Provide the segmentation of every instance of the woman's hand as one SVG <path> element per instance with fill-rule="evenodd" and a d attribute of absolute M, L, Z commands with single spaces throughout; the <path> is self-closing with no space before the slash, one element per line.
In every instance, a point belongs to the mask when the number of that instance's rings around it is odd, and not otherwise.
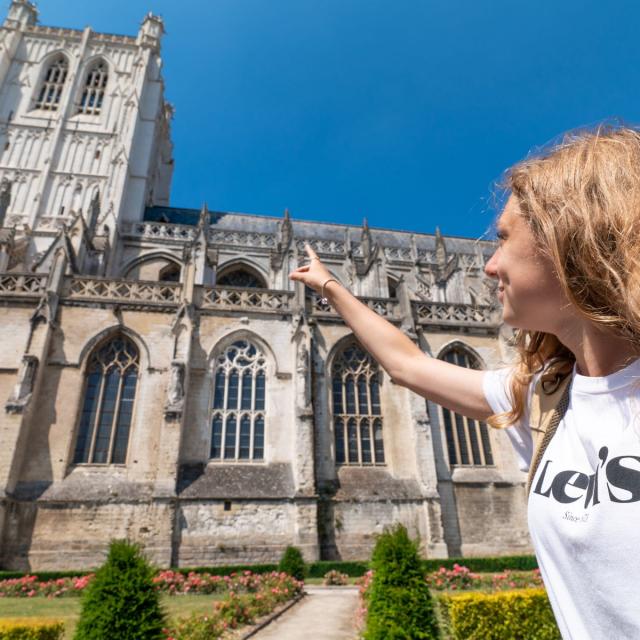
<path fill-rule="evenodd" d="M 305 249 L 310 261 L 309 264 L 303 265 L 290 273 L 289 279 L 295 281 L 300 281 L 320 294 L 323 284 L 329 279 L 334 277 L 323 264 L 311 246 L 305 242 Z"/>

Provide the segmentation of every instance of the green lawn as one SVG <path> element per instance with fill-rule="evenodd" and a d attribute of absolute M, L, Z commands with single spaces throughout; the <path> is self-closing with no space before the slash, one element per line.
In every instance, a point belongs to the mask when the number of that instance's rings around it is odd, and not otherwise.
<path fill-rule="evenodd" d="M 71 640 L 80 611 L 80 598 L 62 598 L 50 599 L 39 597 L 32 598 L 0 598 L 0 619 L 16 617 L 20 618 L 29 617 L 55 618 L 65 622 L 65 640 Z M 161 596 L 161 602 L 168 615 L 169 620 L 190 615 L 192 613 L 205 613 L 210 611 L 214 600 L 222 598 L 218 594 L 204 595 Z"/>

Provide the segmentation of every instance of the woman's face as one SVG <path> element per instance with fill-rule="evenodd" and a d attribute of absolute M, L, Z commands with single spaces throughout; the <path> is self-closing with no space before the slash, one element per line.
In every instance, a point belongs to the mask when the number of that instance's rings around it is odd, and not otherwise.
<path fill-rule="evenodd" d="M 498 297 L 503 307 L 503 319 L 505 323 L 515 328 L 540 331 L 556 334 L 562 325 L 562 321 L 569 318 L 572 306 L 566 297 L 556 276 L 550 260 L 537 249 L 533 233 L 522 215 L 515 197 L 511 195 L 498 221 L 499 246 L 485 267 L 485 274 L 498 280 Z"/>

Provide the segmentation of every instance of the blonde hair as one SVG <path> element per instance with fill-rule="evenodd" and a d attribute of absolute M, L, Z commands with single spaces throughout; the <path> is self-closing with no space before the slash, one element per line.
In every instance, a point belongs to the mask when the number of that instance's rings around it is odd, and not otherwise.
<path fill-rule="evenodd" d="M 516 199 L 524 218 L 530 226 L 540 250 L 549 257 L 567 297 L 579 312 L 608 333 L 628 339 L 635 351 L 640 343 L 640 132 L 633 128 L 601 125 L 596 130 L 567 133 L 561 142 L 545 153 L 522 161 L 506 172 L 503 188 Z M 512 340 L 517 356 L 515 372 L 511 379 L 512 411 L 492 416 L 488 421 L 492 426 L 505 427 L 518 421 L 524 413 L 528 388 L 535 374 L 544 370 L 544 377 L 560 379 L 571 371 L 575 357 L 554 335 L 540 331 L 518 330 Z"/>

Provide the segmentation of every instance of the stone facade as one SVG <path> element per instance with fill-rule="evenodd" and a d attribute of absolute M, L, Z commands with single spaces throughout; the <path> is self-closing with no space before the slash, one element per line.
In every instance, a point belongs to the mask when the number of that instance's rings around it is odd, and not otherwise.
<path fill-rule="evenodd" d="M 529 552 L 523 478 L 505 437 L 451 415 L 397 385 L 360 349 L 346 325 L 317 296 L 288 280 L 289 272 L 304 261 L 304 241 L 312 245 L 338 279 L 377 312 L 402 329 L 433 357 L 464 357 L 470 366 L 497 367 L 506 349 L 491 286 L 482 268 L 494 249 L 491 242 L 360 227 L 234 213 L 169 208 L 168 203 L 173 163 L 170 136 L 171 107 L 164 101 L 160 58 L 161 20 L 148 14 L 135 38 L 37 25 L 36 9 L 26 0 L 14 0 L 0 32 L 0 340 L 0 564 L 4 569 L 84 569 L 101 561 L 110 538 L 126 537 L 140 541 L 157 564 L 185 566 L 275 561 L 287 544 L 299 545 L 307 558 L 367 558 L 376 534 L 400 521 L 419 539 L 426 557 Z"/>

